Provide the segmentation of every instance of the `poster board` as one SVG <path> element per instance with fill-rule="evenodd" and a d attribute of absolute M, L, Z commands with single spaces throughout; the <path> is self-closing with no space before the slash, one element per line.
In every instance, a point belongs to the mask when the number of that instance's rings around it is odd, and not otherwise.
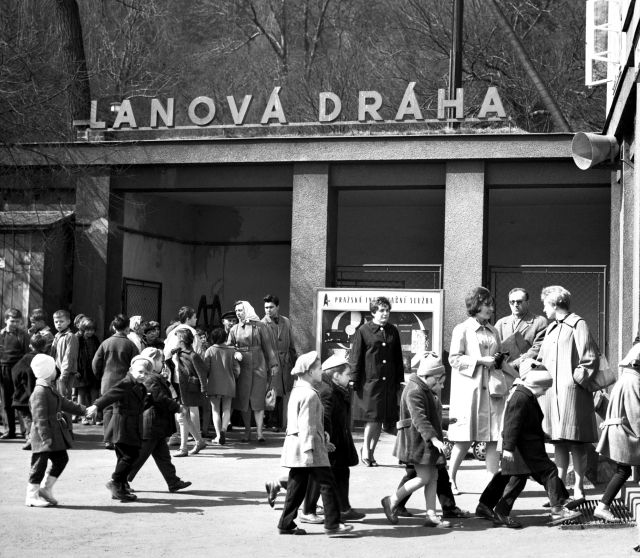
<path fill-rule="evenodd" d="M 344 354 L 350 350 L 352 340 L 357 328 L 370 319 L 370 301 L 380 296 L 388 298 L 391 303 L 390 322 L 399 329 L 406 374 L 417 369 L 420 357 L 425 350 L 434 351 L 442 356 L 443 306 L 443 290 L 364 289 L 332 288 L 317 289 L 315 303 L 315 313 L 316 349 L 322 361 L 334 354 Z"/>

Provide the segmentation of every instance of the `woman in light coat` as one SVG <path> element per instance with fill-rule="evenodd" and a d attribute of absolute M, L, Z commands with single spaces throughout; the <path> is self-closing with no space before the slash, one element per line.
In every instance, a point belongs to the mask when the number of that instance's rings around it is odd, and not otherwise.
<path fill-rule="evenodd" d="M 305 535 L 306 531 L 297 527 L 294 521 L 297 515 L 298 509 L 304 499 L 310 477 L 319 484 L 325 512 L 324 519 L 325 533 L 330 536 L 343 535 L 352 530 L 352 526 L 340 524 L 340 511 L 334 478 L 330 466 L 328 451 L 336 449 L 326 438 L 324 427 L 324 410 L 316 387 L 322 380 L 321 364 L 317 352 L 313 351 L 300 356 L 297 360 L 291 372 L 297 379 L 291 394 L 288 406 L 288 419 L 287 430 L 281 457 L 281 465 L 290 469 L 287 484 L 287 492 L 282 514 L 278 526 L 279 534 Z"/>
<path fill-rule="evenodd" d="M 640 370 L 639 349 L 636 345 L 627 355 L 620 364 L 621 375 L 612 390 L 605 420 L 601 425 L 602 433 L 597 448 L 598 452 L 616 462 L 617 468 L 616 472 L 610 480 L 606 489 L 593 515 L 609 522 L 620 522 L 611 512 L 609 506 L 632 472 L 632 466 L 640 466 Z"/>
<path fill-rule="evenodd" d="M 580 316 L 570 312 L 571 293 L 560 286 L 550 286 L 542 290 L 541 297 L 549 323 L 538 358 L 551 373 L 554 381 L 552 387 L 538 400 L 544 414 L 543 429 L 554 445 L 555 460 L 561 480 L 565 483 L 571 455 L 575 476 L 574 499 L 584 498 L 584 475 L 586 470 L 588 444 L 597 442 L 597 432 L 592 392 L 586 388 L 590 378 L 597 372 L 597 354 L 586 323 Z"/>
<path fill-rule="evenodd" d="M 251 413 L 252 409 L 255 418 L 258 443 L 264 443 L 263 430 L 266 393 L 271 383 L 271 378 L 279 373 L 279 364 L 278 357 L 273 347 L 272 336 L 256 314 L 254 308 L 246 301 L 236 301 L 235 310 L 239 323 L 233 326 L 229 333 L 227 344 L 236 347 L 235 359 L 240 362 L 240 373 L 236 385 L 236 394 L 233 403 L 234 408 L 241 411 L 245 428 L 245 435 L 242 441 L 250 442 L 251 426 Z"/>
<path fill-rule="evenodd" d="M 486 441 L 486 469 L 492 476 L 498 471 L 499 463 L 497 444 L 500 434 L 500 427 L 508 389 L 518 374 L 506 361 L 501 351 L 501 344 L 498 332 L 488 321 L 494 313 L 494 299 L 485 287 L 477 287 L 468 294 L 465 301 L 469 318 L 453 329 L 449 358 L 452 369 L 451 382 L 449 439 L 454 443 L 451 456 L 450 472 L 453 494 L 459 494 L 456 477 L 459 466 L 474 441 Z"/>

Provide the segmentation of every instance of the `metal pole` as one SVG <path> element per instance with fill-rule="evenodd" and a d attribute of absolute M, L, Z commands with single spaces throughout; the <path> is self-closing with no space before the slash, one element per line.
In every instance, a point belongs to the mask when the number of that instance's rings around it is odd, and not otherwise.
<path fill-rule="evenodd" d="M 454 0 L 453 9 L 452 32 L 452 43 L 450 55 L 449 78 L 449 99 L 455 98 L 456 94 L 456 89 L 462 87 L 462 45 L 463 23 L 464 0 Z M 457 123 L 449 123 L 449 127 L 456 128 L 460 125 Z M 449 116 L 453 118 L 455 109 L 449 109 Z"/>

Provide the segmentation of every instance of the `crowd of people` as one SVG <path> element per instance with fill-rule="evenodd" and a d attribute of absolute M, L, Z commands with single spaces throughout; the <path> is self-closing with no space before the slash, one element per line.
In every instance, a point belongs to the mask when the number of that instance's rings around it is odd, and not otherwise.
<path fill-rule="evenodd" d="M 455 498 L 465 487 L 458 477 L 459 466 L 473 442 L 485 442 L 487 450 L 485 466 L 490 478 L 474 514 L 505 528 L 523 527 L 510 513 L 529 476 L 544 486 L 553 525 L 581 516 L 588 449 L 598 440 L 592 381 L 599 372 L 599 350 L 584 319 L 570 311 L 571 294 L 561 286 L 548 286 L 541 293 L 545 317 L 530 313 L 528 291 L 515 287 L 509 294 L 510 315 L 491 325 L 495 304 L 490 291 L 478 286 L 465 299 L 468 318 L 453 329 L 449 354 L 451 393 L 448 435 L 453 447 L 447 468 L 440 392 L 448 377 L 440 354 L 424 352 L 415 371 L 405 377 L 400 334 L 390 320 L 392 303 L 383 296 L 370 302 L 371 317 L 353 335 L 350 352 L 333 354 L 323 362 L 316 352 L 297 354 L 289 319 L 280 314 L 278 296 L 265 295 L 262 320 L 248 301 L 240 300 L 221 317 L 221 326 L 210 332 L 197 328 L 196 310 L 184 305 L 161 338 L 160 324 L 137 316 L 115 315 L 108 338 L 100 343 L 93 318 L 58 309 L 53 315 L 54 335 L 41 308 L 31 311 L 28 329 L 23 329 L 21 311 L 12 308 L 5 310 L 5 326 L 0 333 L 0 386 L 5 440 L 18 437 L 17 425 L 25 439 L 23 449 L 33 451 L 25 504 L 42 508 L 57 504 L 52 489 L 67 463 L 74 423 L 103 425 L 104 446 L 116 454 L 116 466 L 107 487 L 114 499 L 128 503 L 137 499 L 130 484 L 149 457 L 153 457 L 171 493 L 191 486 L 177 475 L 172 459 L 195 455 L 211 444 L 225 445 L 233 411 L 237 411 L 245 428 L 241 442 L 251 443 L 253 418 L 257 444 L 265 443 L 264 428 L 286 431 L 281 462 L 289 474 L 266 483 L 267 499 L 272 508 L 279 489 L 287 489 L 278 531 L 282 534 L 305 535 L 295 522 L 322 523 L 328 536 L 350 536 L 353 522 L 366 516 L 350 506 L 348 469 L 358 464 L 376 468 L 375 450 L 382 431 L 397 435 L 393 454 L 406 471 L 396 490 L 381 500 L 382 510 L 391 524 L 412 515 L 405 506 L 410 495 L 423 488 L 427 527 L 447 528 L 451 518 L 467 519 L 473 514 L 456 506 Z M 614 461 L 618 468 L 593 514 L 607 523 L 620 521 L 608 508 L 640 458 L 638 413 L 640 408 L 640 361 L 634 348 L 620 367 L 620 378 L 613 389 L 597 450 Z M 358 452 L 352 439 L 351 402 L 354 396 L 365 421 L 363 444 Z M 570 461 L 574 472 L 573 497 L 565 487 Z M 554 462 L 547 454 L 545 444 L 554 444 Z M 324 517 L 317 512 L 321 495 Z M 436 495 L 443 513 L 436 514 Z M 169 445 L 179 446 L 172 456 Z"/>

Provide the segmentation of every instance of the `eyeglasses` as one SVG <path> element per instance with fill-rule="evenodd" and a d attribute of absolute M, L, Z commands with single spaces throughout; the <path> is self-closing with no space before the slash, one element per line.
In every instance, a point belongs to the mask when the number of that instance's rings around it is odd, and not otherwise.
<path fill-rule="evenodd" d="M 509 303 L 511 305 L 515 305 L 522 304 L 526 302 L 525 300 L 510 300 Z"/>

